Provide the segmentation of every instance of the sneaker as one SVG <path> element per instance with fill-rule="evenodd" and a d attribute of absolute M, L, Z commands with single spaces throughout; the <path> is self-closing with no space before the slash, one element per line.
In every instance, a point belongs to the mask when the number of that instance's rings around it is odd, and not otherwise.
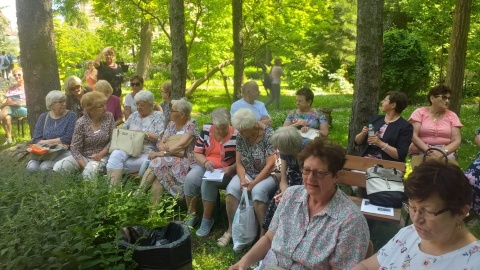
<path fill-rule="evenodd" d="M 199 216 L 195 215 L 190 215 L 192 216 L 189 216 L 185 222 L 184 222 L 186 226 L 190 227 L 194 227 L 199 220 L 200 219 Z"/>
<path fill-rule="evenodd" d="M 214 219 L 209 220 L 202 218 L 201 224 L 199 229 L 196 231 L 196 235 L 199 237 L 203 237 L 208 235 L 210 232 L 214 224 Z"/>
<path fill-rule="evenodd" d="M 3 146 L 5 146 L 13 143 L 13 141 L 10 137 L 10 139 L 6 139 L 6 140 L 3 144 Z"/>

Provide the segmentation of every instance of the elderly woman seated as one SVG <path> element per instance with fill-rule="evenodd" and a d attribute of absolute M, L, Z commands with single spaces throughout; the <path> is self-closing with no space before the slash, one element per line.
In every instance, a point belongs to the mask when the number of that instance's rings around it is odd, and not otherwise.
<path fill-rule="evenodd" d="M 123 121 L 123 115 L 121 107 L 121 103 L 120 98 L 114 95 L 112 95 L 113 91 L 113 89 L 108 81 L 104 80 L 98 80 L 93 89 L 93 91 L 97 91 L 102 93 L 107 97 L 106 110 L 106 111 L 111 113 L 114 117 L 116 126 L 120 125 Z"/>
<path fill-rule="evenodd" d="M 304 185 L 291 187 L 286 190 L 278 206 L 268 231 L 239 262 L 229 268 L 232 270 L 237 269 L 247 269 L 250 265 L 264 259 L 259 269 L 276 266 L 288 269 L 349 269 L 365 258 L 369 241 L 369 232 L 365 218 L 358 208 L 337 186 L 338 173 L 345 164 L 345 151 L 341 146 L 327 142 L 318 137 L 308 143 L 298 157 L 301 167 Z"/>
<path fill-rule="evenodd" d="M 267 208 L 267 204 L 273 196 L 277 187 L 276 180 L 270 175 L 275 166 L 276 156 L 276 151 L 271 143 L 271 138 L 273 134 L 273 129 L 269 126 L 257 120 L 255 113 L 251 109 L 244 108 L 236 111 L 232 118 L 232 125 L 240 132 L 237 138 L 236 159 L 236 165 L 237 175 L 235 175 L 227 187 L 226 205 L 229 225 L 228 229 L 221 238 L 217 240 L 217 245 L 221 247 L 227 246 L 231 239 L 232 234 L 232 222 L 241 197 L 242 190 L 245 188 L 251 193 L 256 217 L 257 221 L 260 223 L 264 220 Z"/>
<path fill-rule="evenodd" d="M 115 150 L 111 153 L 106 168 L 111 180 L 111 186 L 115 185 L 120 181 L 123 171 L 126 171 L 131 173 L 138 172 L 143 163 L 148 159 L 148 154 L 157 151 L 156 143 L 163 133 L 165 126 L 165 117 L 161 112 L 153 111 L 154 101 L 154 96 L 150 91 L 142 90 L 135 94 L 135 98 L 137 111 L 131 114 L 127 120 L 123 125 L 123 129 L 142 132 L 145 134 L 142 153 L 139 157 L 132 157 L 130 156 L 122 150 Z"/>
<path fill-rule="evenodd" d="M 85 113 L 76 123 L 71 145 L 71 156 L 65 158 L 57 162 L 54 166 L 54 172 L 62 171 L 71 172 L 82 171 L 83 179 L 89 179 L 93 178 L 95 174 L 104 170 L 108 157 L 109 148 L 112 132 L 115 126 L 114 119 L 111 113 L 106 111 L 106 106 L 107 98 L 101 92 L 90 92 L 82 96 L 81 105 Z"/>
<path fill-rule="evenodd" d="M 376 254 L 360 263 L 353 269 L 480 269 L 480 241 L 464 226 L 464 219 L 468 214 L 471 207 L 472 197 L 472 190 L 468 180 L 459 167 L 434 160 L 429 160 L 416 167 L 405 182 L 405 192 L 410 201 L 405 206 L 411 217 L 413 224 L 402 229 L 383 247 Z"/>
<path fill-rule="evenodd" d="M 198 129 L 197 122 L 189 116 L 193 105 L 184 99 L 179 100 L 172 100 L 171 120 L 158 144 L 158 148 L 159 152 L 151 152 L 148 156 L 151 161 L 148 169 L 145 171 L 139 188 L 144 189 L 152 186 L 153 196 L 153 203 L 157 204 L 165 188 L 173 196 L 183 197 L 183 184 L 190 167 L 195 161 L 193 150 L 198 133 Z"/>
<path fill-rule="evenodd" d="M 57 90 L 52 90 L 46 96 L 46 108 L 49 111 L 41 114 L 36 124 L 32 140 L 32 143 L 51 146 L 59 144 L 70 145 L 75 126 L 76 118 L 75 113 L 66 109 L 66 97 L 64 93 Z M 70 151 L 65 150 L 57 156 L 51 160 L 30 160 L 27 165 L 27 170 L 31 172 L 51 170 L 56 162 L 70 155 Z"/>
<path fill-rule="evenodd" d="M 201 195 L 203 202 L 203 217 L 200 228 L 195 233 L 200 237 L 208 235 L 214 223 L 213 214 L 215 203 L 219 189 L 225 189 L 236 172 L 235 157 L 237 131 L 230 125 L 230 112 L 224 108 L 218 108 L 213 110 L 210 116 L 212 124 L 205 124 L 201 134 L 195 145 L 194 152 L 194 156 L 197 163 L 192 164 L 190 170 L 186 176 L 184 190 L 190 217 L 186 224 L 192 227 L 198 222 L 199 218 L 197 214 L 197 198 Z M 224 178 L 220 181 L 209 181 L 202 178 L 206 171 L 214 169 L 222 169 L 224 173 Z"/>
<path fill-rule="evenodd" d="M 274 214 L 277 206 L 284 193 L 288 187 L 296 185 L 302 185 L 303 183 L 299 165 L 297 158 L 297 154 L 301 151 L 310 140 L 310 139 L 302 137 L 296 128 L 291 126 L 281 127 L 273 133 L 272 140 L 271 139 L 273 145 L 280 153 L 281 164 L 279 189 L 268 207 L 266 216 L 261 227 L 266 231 L 267 231 Z"/>

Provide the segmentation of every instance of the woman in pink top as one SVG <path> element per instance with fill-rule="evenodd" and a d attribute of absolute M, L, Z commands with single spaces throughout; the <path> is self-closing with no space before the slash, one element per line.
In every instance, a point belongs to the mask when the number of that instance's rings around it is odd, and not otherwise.
<path fill-rule="evenodd" d="M 97 91 L 103 93 L 107 98 L 106 106 L 106 110 L 107 112 L 111 112 L 114 117 L 115 121 L 115 126 L 117 126 L 123 123 L 123 114 L 121 108 L 121 103 L 119 97 L 112 95 L 113 91 L 113 89 L 109 82 L 105 80 L 99 80 L 95 85 L 93 89 L 93 91 Z"/>
<path fill-rule="evenodd" d="M 451 89 L 444 85 L 438 85 L 430 90 L 428 95 L 430 106 L 417 109 L 413 112 L 409 119 L 414 128 L 412 139 L 412 143 L 410 147 L 409 152 L 413 155 L 423 154 L 428 148 L 432 147 L 440 149 L 451 159 L 457 158 L 455 152 L 461 144 L 461 137 L 460 128 L 463 126 L 456 114 L 448 109 L 451 98 Z M 429 155 L 441 157 L 441 153 L 432 151 Z"/>
<path fill-rule="evenodd" d="M 92 89 L 97 81 L 97 70 L 94 65 L 94 62 L 95 61 L 91 60 L 87 62 L 87 68 L 89 68 L 85 71 L 83 79 L 82 78 L 82 83 L 86 81 L 89 87 Z"/>

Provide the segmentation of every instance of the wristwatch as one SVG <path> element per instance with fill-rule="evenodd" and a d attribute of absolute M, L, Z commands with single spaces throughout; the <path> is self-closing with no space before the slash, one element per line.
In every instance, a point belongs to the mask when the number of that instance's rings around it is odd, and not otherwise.
<path fill-rule="evenodd" d="M 167 152 L 165 151 L 163 151 L 164 156 L 168 155 L 167 154 Z"/>
<path fill-rule="evenodd" d="M 449 150 L 447 149 L 442 150 L 446 153 L 445 154 L 449 155 L 448 154 Z"/>

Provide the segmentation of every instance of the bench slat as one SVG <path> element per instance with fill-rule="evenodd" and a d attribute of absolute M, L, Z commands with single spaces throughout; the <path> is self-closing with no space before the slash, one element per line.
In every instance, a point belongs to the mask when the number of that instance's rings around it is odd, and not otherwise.
<path fill-rule="evenodd" d="M 374 166 L 377 164 L 381 164 L 385 167 L 394 168 L 403 172 L 407 171 L 406 170 L 406 166 L 405 163 L 385 160 L 380 160 L 372 158 L 359 157 L 357 156 L 347 155 L 346 158 L 346 163 L 344 167 L 344 169 L 365 171 L 369 168 Z"/>

